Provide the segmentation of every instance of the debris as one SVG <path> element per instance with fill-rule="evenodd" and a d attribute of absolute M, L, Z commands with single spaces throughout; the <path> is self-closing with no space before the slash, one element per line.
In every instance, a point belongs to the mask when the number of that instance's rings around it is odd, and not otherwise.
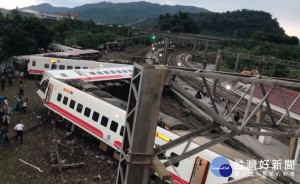
<path fill-rule="evenodd" d="M 96 177 L 95 175 L 93 179 L 97 179 L 102 180 L 101 174 L 100 176 L 99 173 Z"/>
<path fill-rule="evenodd" d="M 67 140 L 67 144 L 75 144 L 75 138 L 74 140 L 68 141 Z"/>
<path fill-rule="evenodd" d="M 66 164 L 67 162 L 67 160 L 66 159 L 62 159 L 60 160 L 61 164 Z"/>
<path fill-rule="evenodd" d="M 107 160 L 108 165 L 109 164 L 112 164 L 114 162 L 110 160 Z"/>
<path fill-rule="evenodd" d="M 72 132 L 66 132 L 66 135 L 65 133 L 64 138 L 68 138 L 71 134 L 72 136 Z"/>
<path fill-rule="evenodd" d="M 41 116 L 35 116 L 35 118 L 40 119 L 41 119 Z"/>
<path fill-rule="evenodd" d="M 43 172 L 41 169 L 33 165 L 28 163 L 21 159 L 19 159 L 20 161 L 36 169 L 40 172 Z"/>
<path fill-rule="evenodd" d="M 85 164 L 85 162 L 81 162 L 79 163 L 65 164 L 61 164 L 61 166 L 63 170 L 76 168 L 81 167 L 83 167 Z M 52 164 L 51 167 L 51 169 L 58 169 L 58 164 Z"/>

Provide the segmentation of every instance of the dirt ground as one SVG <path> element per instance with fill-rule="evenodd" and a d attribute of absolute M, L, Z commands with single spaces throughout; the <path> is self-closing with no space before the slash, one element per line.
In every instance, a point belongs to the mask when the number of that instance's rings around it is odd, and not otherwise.
<path fill-rule="evenodd" d="M 43 107 L 41 101 L 36 93 L 37 89 L 36 85 L 39 79 L 25 79 L 25 83 L 23 86 L 25 97 L 29 98 L 27 115 L 20 112 L 12 111 L 11 120 L 9 126 L 9 130 L 12 137 L 6 148 L 0 147 L 0 184 L 29 183 L 95 183 L 106 184 L 115 183 L 117 173 L 118 161 L 114 160 L 110 154 L 104 153 L 98 149 L 99 142 L 93 138 L 86 135 L 82 135 L 79 129 L 76 134 L 69 135 L 66 127 L 67 123 L 56 123 L 53 131 L 54 124 L 46 116 L 46 111 Z M 61 161 L 67 164 L 84 162 L 86 164 L 82 167 L 65 170 L 61 173 L 56 169 L 51 169 L 51 165 L 57 163 L 57 161 L 51 162 L 51 154 L 54 150 L 54 132 L 59 143 L 58 148 Z M 9 105 L 12 109 L 16 101 L 15 97 L 19 89 L 18 81 L 14 79 L 13 86 L 7 86 L 5 91 L 0 91 L 0 96 L 7 96 Z M 23 120 L 25 127 L 24 140 L 24 144 L 20 146 L 19 142 L 15 142 L 14 138 L 15 132 L 13 128 L 19 120 Z M 22 160 L 32 165 L 25 164 Z"/>

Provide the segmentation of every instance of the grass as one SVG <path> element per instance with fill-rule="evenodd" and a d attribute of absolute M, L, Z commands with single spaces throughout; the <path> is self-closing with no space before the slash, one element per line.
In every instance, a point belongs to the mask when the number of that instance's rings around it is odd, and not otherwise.
<path fill-rule="evenodd" d="M 19 161 L 20 158 L 30 163 L 33 160 L 29 160 L 29 157 L 27 149 L 29 149 L 26 144 L 26 141 L 29 136 L 25 132 L 24 137 L 25 146 L 20 146 L 19 143 L 15 143 L 13 139 L 11 139 L 9 144 L 4 148 L 0 147 L 0 183 L 6 184 L 23 183 L 43 183 L 43 177 L 41 177 L 42 173 L 39 172 L 33 168 Z M 11 115 L 11 120 L 9 126 L 9 130 L 12 137 L 15 135 L 14 126 L 21 120 L 23 120 L 25 126 L 25 130 L 38 124 L 40 120 L 35 117 L 36 115 L 40 115 L 42 109 L 42 104 L 36 93 L 37 89 L 36 84 L 39 80 L 25 80 L 23 87 L 25 96 L 29 99 L 27 111 L 27 114 L 26 114 L 12 110 Z M 13 81 L 13 85 L 11 86 L 6 85 L 6 89 L 2 92 L 0 88 L 0 96 L 4 96 L 7 97 L 9 106 L 13 109 L 16 99 L 15 97 L 17 94 L 20 86 L 16 78 Z"/>

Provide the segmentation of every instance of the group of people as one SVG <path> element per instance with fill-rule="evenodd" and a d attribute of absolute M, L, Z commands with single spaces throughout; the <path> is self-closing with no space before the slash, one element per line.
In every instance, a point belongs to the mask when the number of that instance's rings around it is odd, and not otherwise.
<path fill-rule="evenodd" d="M 229 114 L 231 107 L 230 109 L 231 104 L 229 100 L 224 101 L 226 100 L 223 97 L 221 105 L 222 110 L 221 113 L 222 116 L 226 116 Z M 208 97 L 209 99 L 209 96 L 207 96 L 208 90 L 207 92 L 207 88 L 208 87 L 204 86 L 200 89 L 202 90 L 198 90 L 195 95 L 196 98 L 200 99 Z M 235 122 L 238 122 L 240 118 L 240 116 L 239 112 L 236 112 L 233 116 Z"/>
<path fill-rule="evenodd" d="M 10 135 L 8 127 L 9 123 L 9 121 L 7 119 L 3 118 L 3 122 L 1 126 L 0 136 L 2 144 L 2 147 L 5 148 L 7 143 L 11 142 L 10 141 Z M 16 132 L 15 141 L 17 142 L 20 137 L 20 143 L 22 146 L 23 142 L 23 137 L 24 125 L 22 121 L 22 119 L 14 128 Z"/>
<path fill-rule="evenodd" d="M 10 86 L 12 85 L 13 75 L 13 70 L 12 68 L 4 69 L 4 67 L 2 66 L 0 66 L 1 83 L 1 88 L 3 92 L 5 89 L 6 77 L 8 80 L 8 82 Z"/>
<path fill-rule="evenodd" d="M 222 109 L 222 116 L 226 116 L 230 113 L 231 109 L 231 103 L 228 99 L 227 101 L 227 103 L 223 97 L 221 105 Z M 233 115 L 233 119 L 236 123 L 237 122 L 240 120 L 240 116 L 239 111 L 238 111 L 234 113 Z"/>
<path fill-rule="evenodd" d="M 9 143 L 10 141 L 10 130 L 9 132 L 10 123 L 11 109 L 9 106 L 8 100 L 5 96 L 0 96 L 0 103 L 2 108 L 0 110 L 0 141 L 2 145 L 3 148 L 5 148 L 8 142 Z M 26 113 L 28 98 L 24 97 L 24 91 L 22 87 L 24 80 L 23 76 L 20 76 L 19 83 L 20 81 L 20 87 L 18 93 L 15 97 L 16 98 L 16 102 L 14 106 L 14 110 L 16 111 L 20 111 Z M 22 120 L 21 120 L 15 125 L 14 129 L 16 132 L 15 140 L 16 142 L 19 138 L 21 146 L 23 143 L 23 137 L 24 125 Z M 4 76 L 0 66 L 0 73 L 2 73 L 1 78 L 2 91 L 5 87 L 5 82 L 2 81 L 3 77 Z M 13 78 L 12 76 L 11 79 Z M 12 84 L 12 79 L 11 82 Z"/>

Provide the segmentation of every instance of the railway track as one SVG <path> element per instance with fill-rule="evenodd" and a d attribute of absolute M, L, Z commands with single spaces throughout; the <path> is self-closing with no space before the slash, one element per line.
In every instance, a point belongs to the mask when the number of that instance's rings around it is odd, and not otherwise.
<path fill-rule="evenodd" d="M 182 51 L 178 52 L 175 52 L 169 55 L 168 59 L 168 63 L 169 63 L 174 66 L 178 66 L 178 63 L 181 63 L 181 67 L 192 68 L 193 68 L 188 62 L 189 53 L 185 53 Z M 203 81 L 197 78 L 188 76 L 179 76 L 180 79 L 189 86 L 196 90 L 195 93 L 196 95 L 196 91 L 202 89 L 203 83 Z M 226 89 L 226 88 L 222 87 L 221 89 L 217 89 L 216 92 L 216 97 L 219 98 L 223 97 L 221 90 L 222 90 L 225 95 L 225 91 L 227 91 L 227 98 L 232 104 L 236 104 L 239 99 L 240 99 L 240 95 L 239 95 L 232 91 Z M 237 111 L 239 111 L 242 116 L 243 117 L 245 113 L 245 106 L 247 105 L 248 101 L 249 100 L 243 99 L 237 107 Z M 264 122 L 268 124 L 272 124 L 271 118 L 269 113 L 267 112 L 265 116 Z M 277 112 L 273 111 L 272 110 L 272 114 L 275 120 L 276 121 L 277 121 L 281 118 L 281 114 Z M 286 138 L 282 137 L 278 140 L 287 145 L 289 144 L 289 138 Z M 289 124 L 289 120 L 285 117 L 282 121 L 282 123 L 287 124 Z M 256 104 L 252 103 L 250 108 L 250 112 L 255 108 Z M 256 121 L 256 116 L 257 115 L 253 116 L 252 121 Z M 211 85 L 211 81 L 207 81 L 209 85 Z M 285 130 L 280 130 L 283 131 Z"/>

